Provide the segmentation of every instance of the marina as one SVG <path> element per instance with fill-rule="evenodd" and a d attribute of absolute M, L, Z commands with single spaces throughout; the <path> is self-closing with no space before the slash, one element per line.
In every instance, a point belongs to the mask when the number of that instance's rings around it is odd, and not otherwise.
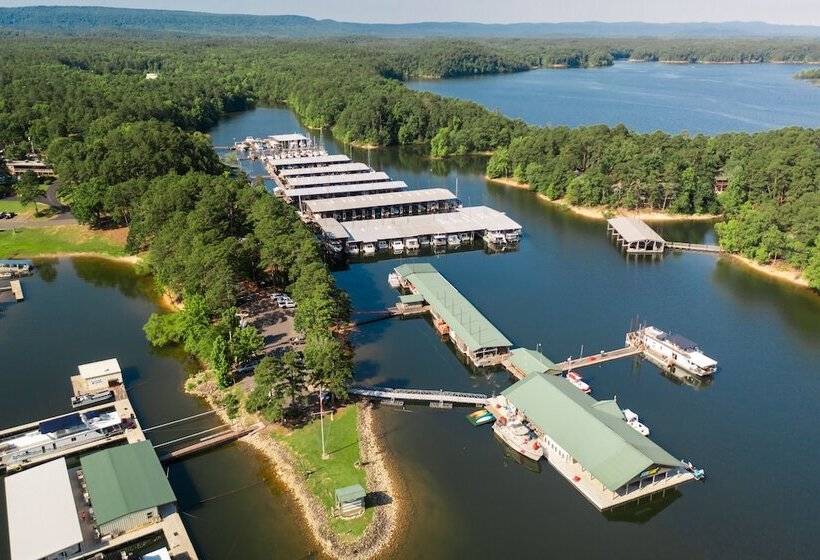
<path fill-rule="evenodd" d="M 423 189 L 386 193 L 311 200 L 301 204 L 303 214 L 308 221 L 319 219 L 334 219 L 341 222 L 369 219 L 375 219 L 456 211 L 460 206 L 460 202 L 454 194 L 445 188 L 429 188 Z"/>

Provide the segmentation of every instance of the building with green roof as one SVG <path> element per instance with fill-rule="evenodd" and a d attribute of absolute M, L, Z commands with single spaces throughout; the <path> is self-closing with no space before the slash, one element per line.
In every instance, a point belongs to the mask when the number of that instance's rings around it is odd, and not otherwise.
<path fill-rule="evenodd" d="M 408 286 L 414 294 L 421 295 L 430 307 L 430 311 L 435 321 L 445 324 L 450 338 L 458 349 L 470 358 L 473 363 L 478 366 L 496 364 L 509 353 L 512 343 L 491 323 L 451 284 L 429 263 L 416 263 L 400 265 L 395 270 L 400 277 L 403 285 Z"/>
<path fill-rule="evenodd" d="M 516 348 L 511 351 L 509 357 L 504 360 L 504 364 L 508 369 L 512 369 L 516 377 L 523 378 L 533 374 L 551 372 L 555 374 L 561 373 L 555 367 L 555 363 L 541 353 L 536 351 L 525 348 Z"/>
<path fill-rule="evenodd" d="M 545 458 L 601 510 L 658 491 L 664 490 L 693 478 L 692 474 L 682 466 L 681 461 L 629 426 L 622 411 L 615 400 L 598 401 L 579 390 L 562 377 L 547 373 L 534 373 L 519 381 L 502 392 L 507 401 L 525 416 L 527 421 L 542 437 Z"/>
<path fill-rule="evenodd" d="M 110 448 L 82 457 L 80 461 L 84 480 L 93 510 L 94 521 L 102 535 L 119 535 L 152 523 L 160 522 L 159 507 L 175 502 L 175 496 L 150 441 L 142 441 L 137 443 Z"/>

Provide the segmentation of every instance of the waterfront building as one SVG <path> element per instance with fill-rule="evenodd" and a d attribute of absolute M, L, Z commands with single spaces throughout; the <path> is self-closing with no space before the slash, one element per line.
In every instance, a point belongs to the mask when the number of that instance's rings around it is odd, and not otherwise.
<path fill-rule="evenodd" d="M 117 358 L 112 358 L 96 362 L 78 365 L 78 369 L 79 375 L 88 391 L 99 391 L 117 385 L 121 385 L 123 382 L 122 372 L 119 364 Z"/>
<path fill-rule="evenodd" d="M 460 203 L 452 192 L 444 188 L 430 188 L 415 190 L 310 200 L 301 205 L 306 219 L 313 220 L 319 218 L 332 218 L 339 221 L 347 221 L 367 219 L 377 219 L 410 215 L 418 215 L 454 211 L 460 207 Z"/>
<path fill-rule="evenodd" d="M 629 254 L 663 254 L 666 242 L 650 227 L 640 219 L 620 216 L 607 220 L 607 231 L 615 240 L 619 247 Z"/>
<path fill-rule="evenodd" d="M 339 516 L 344 517 L 354 517 L 363 513 L 365 509 L 365 499 L 366 493 L 363 487 L 359 484 L 355 484 L 350 486 L 339 488 L 335 490 L 335 508 Z"/>
<path fill-rule="evenodd" d="M 117 536 L 161 521 L 159 508 L 177 501 L 150 441 L 145 440 L 135 443 L 107 449 L 90 454 L 81 458 L 81 466 L 94 517 L 94 522 L 101 535 Z"/>
<path fill-rule="evenodd" d="M 435 326 L 442 335 L 448 336 L 458 350 L 470 359 L 475 366 L 486 366 L 499 364 L 509 353 L 512 343 L 491 323 L 451 284 L 431 265 L 427 263 L 404 264 L 394 269 L 399 277 L 401 286 L 413 293 L 421 296 L 428 305 Z"/>
<path fill-rule="evenodd" d="M 54 560 L 67 558 L 80 552 L 83 536 L 65 459 L 61 458 L 9 476 L 5 480 L 5 491 L 9 538 L 10 560 Z"/>
<path fill-rule="evenodd" d="M 546 459 L 580 492 L 599 509 L 605 509 L 672 488 L 694 478 L 693 472 L 682 462 L 630 426 L 615 400 L 598 401 L 579 390 L 564 378 L 547 373 L 534 373 L 517 382 L 502 392 L 502 396 L 524 416 L 527 422 L 540 437 Z"/>
<path fill-rule="evenodd" d="M 515 377 L 522 379 L 532 374 L 551 372 L 555 374 L 561 373 L 555 367 L 555 363 L 541 353 L 536 351 L 525 348 L 516 348 L 511 351 L 509 357 L 504 360 L 504 366 L 513 373 Z"/>

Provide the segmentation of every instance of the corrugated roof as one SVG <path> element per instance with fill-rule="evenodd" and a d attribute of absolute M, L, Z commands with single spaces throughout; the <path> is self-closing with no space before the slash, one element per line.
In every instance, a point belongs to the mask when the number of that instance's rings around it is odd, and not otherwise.
<path fill-rule="evenodd" d="M 81 464 L 96 519 L 99 524 L 106 523 L 132 513 L 174 502 L 176 499 L 155 452 L 149 440 L 136 443 L 107 449 L 82 457 Z"/>
<path fill-rule="evenodd" d="M 116 374 L 121 374 L 121 368 L 116 358 L 109 359 L 96 362 L 78 365 L 79 374 L 85 379 Z"/>
<path fill-rule="evenodd" d="M 78 514 L 74 500 L 65 458 L 61 458 L 10 476 L 5 479 L 6 503 L 11 560 L 36 560 L 47 557 L 57 552 L 81 543 L 83 539 Z"/>
<path fill-rule="evenodd" d="M 526 415 L 528 419 L 577 460 L 589 472 L 609 489 L 615 491 L 654 464 L 673 467 L 680 465 L 680 461 L 652 441 L 638 433 L 627 424 L 620 409 L 614 401 L 598 401 L 580 391 L 563 377 L 540 373 L 529 376 L 501 392 L 507 399 Z"/>
<path fill-rule="evenodd" d="M 330 164 L 347 162 L 351 161 L 349 157 L 343 154 L 336 154 L 334 155 L 322 155 L 295 157 L 274 158 L 270 157 L 265 160 L 280 169 L 290 168 L 294 166 Z"/>
<path fill-rule="evenodd" d="M 408 187 L 404 181 L 388 181 L 384 182 L 314 187 L 304 187 L 296 189 L 286 189 L 282 192 L 287 198 L 296 199 L 300 198 L 304 199 L 329 195 L 336 197 L 341 197 L 360 194 L 364 192 L 383 192 L 400 191 Z"/>
<path fill-rule="evenodd" d="M 554 368 L 555 363 L 541 353 L 536 351 L 525 348 L 516 348 L 511 351 L 509 359 L 517 369 L 528 375 L 535 373 L 544 373 Z"/>
<path fill-rule="evenodd" d="M 389 176 L 383 172 L 371 172 L 369 173 L 360 173 L 329 175 L 324 176 L 302 177 L 296 177 L 288 179 L 287 183 L 290 188 L 303 188 L 327 185 L 337 185 L 361 183 L 372 183 L 389 181 Z"/>
<path fill-rule="evenodd" d="M 308 139 L 306 136 L 300 133 L 291 133 L 289 134 L 285 134 L 271 135 L 269 138 L 275 141 L 281 142 L 302 141 L 307 141 Z"/>
<path fill-rule="evenodd" d="M 629 243 L 648 240 L 660 242 L 665 242 L 655 231 L 640 219 L 620 216 L 608 220 L 608 222 L 619 234 L 623 239 Z"/>
<path fill-rule="evenodd" d="M 513 344 L 491 323 L 451 284 L 429 263 L 404 264 L 395 269 L 399 275 L 410 282 L 440 317 L 448 324 L 450 328 L 467 346 L 471 352 L 484 348 L 508 347 Z"/>
<path fill-rule="evenodd" d="M 372 171 L 370 167 L 363 163 L 354 162 L 336 164 L 288 169 L 283 169 L 279 174 L 280 177 L 291 177 L 317 175 L 326 175 L 336 173 L 352 173 Z"/>
<path fill-rule="evenodd" d="M 401 303 L 405 304 L 409 304 L 422 303 L 425 301 L 424 296 L 420 294 L 408 294 L 406 295 L 401 295 L 399 299 L 400 299 Z"/>
<path fill-rule="evenodd" d="M 315 220 L 317 225 L 321 228 L 324 236 L 329 239 L 347 239 L 348 235 L 347 232 L 340 222 L 333 218 L 319 218 Z"/>
<path fill-rule="evenodd" d="M 484 206 L 462 208 L 454 212 L 365 220 L 348 221 L 342 224 L 347 231 L 351 239 L 360 242 L 374 242 L 379 240 L 400 239 L 437 234 L 452 234 L 464 232 L 492 230 L 520 230 L 521 226 L 501 212 Z"/>
<path fill-rule="evenodd" d="M 456 198 L 452 192 L 444 188 L 430 188 L 388 193 L 384 193 L 312 200 L 305 203 L 307 209 L 315 213 L 380 207 L 393 205 L 452 200 Z"/>

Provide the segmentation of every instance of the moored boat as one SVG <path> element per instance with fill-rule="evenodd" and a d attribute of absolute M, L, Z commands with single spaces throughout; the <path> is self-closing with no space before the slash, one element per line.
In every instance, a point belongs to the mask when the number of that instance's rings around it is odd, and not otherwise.
<path fill-rule="evenodd" d="M 466 416 L 468 421 L 474 426 L 478 426 L 492 422 L 496 419 L 488 410 L 484 409 L 480 409 L 471 413 Z"/>
<path fill-rule="evenodd" d="M 626 423 L 636 431 L 644 436 L 649 436 L 650 432 L 647 426 L 639 421 L 639 416 L 635 413 L 629 409 L 623 409 L 622 413 L 623 412 Z"/>
<path fill-rule="evenodd" d="M 678 367 L 695 375 L 703 377 L 712 375 L 717 371 L 718 363 L 703 353 L 696 343 L 680 335 L 669 334 L 655 327 L 649 326 L 639 331 L 640 338 L 644 346 L 644 352 L 647 357 L 652 358 L 668 368 Z"/>
<path fill-rule="evenodd" d="M 72 408 L 79 408 L 107 401 L 113 397 L 113 392 L 109 390 L 95 393 L 80 395 L 71 397 L 71 402 Z"/>
<path fill-rule="evenodd" d="M 372 243 L 365 243 L 363 246 L 363 254 L 367 256 L 375 255 L 376 251 L 376 246 Z"/>
<path fill-rule="evenodd" d="M 414 237 L 410 237 L 412 238 L 407 238 L 405 241 L 405 248 L 409 251 L 418 250 L 420 246 L 418 239 Z"/>
<path fill-rule="evenodd" d="M 399 274 L 394 271 L 388 275 L 388 282 L 389 286 L 395 289 L 399 288 L 401 284 Z"/>
<path fill-rule="evenodd" d="M 446 246 L 447 244 L 447 236 L 443 234 L 437 234 L 432 236 L 432 245 L 437 247 Z"/>
<path fill-rule="evenodd" d="M 380 240 L 377 245 L 379 250 L 388 250 L 389 248 L 389 243 L 385 240 Z"/>
<path fill-rule="evenodd" d="M 394 253 L 398 254 L 403 252 L 405 247 L 404 246 L 404 242 L 401 240 L 394 240 L 391 244 L 392 249 Z"/>
<path fill-rule="evenodd" d="M 454 234 L 452 234 L 447 237 L 447 244 L 454 247 L 460 245 L 461 243 L 459 236 Z"/>
<path fill-rule="evenodd" d="M 587 383 L 583 381 L 583 377 L 579 373 L 575 371 L 569 371 L 566 375 L 566 379 L 577 388 L 586 394 L 591 394 L 591 387 Z"/>

